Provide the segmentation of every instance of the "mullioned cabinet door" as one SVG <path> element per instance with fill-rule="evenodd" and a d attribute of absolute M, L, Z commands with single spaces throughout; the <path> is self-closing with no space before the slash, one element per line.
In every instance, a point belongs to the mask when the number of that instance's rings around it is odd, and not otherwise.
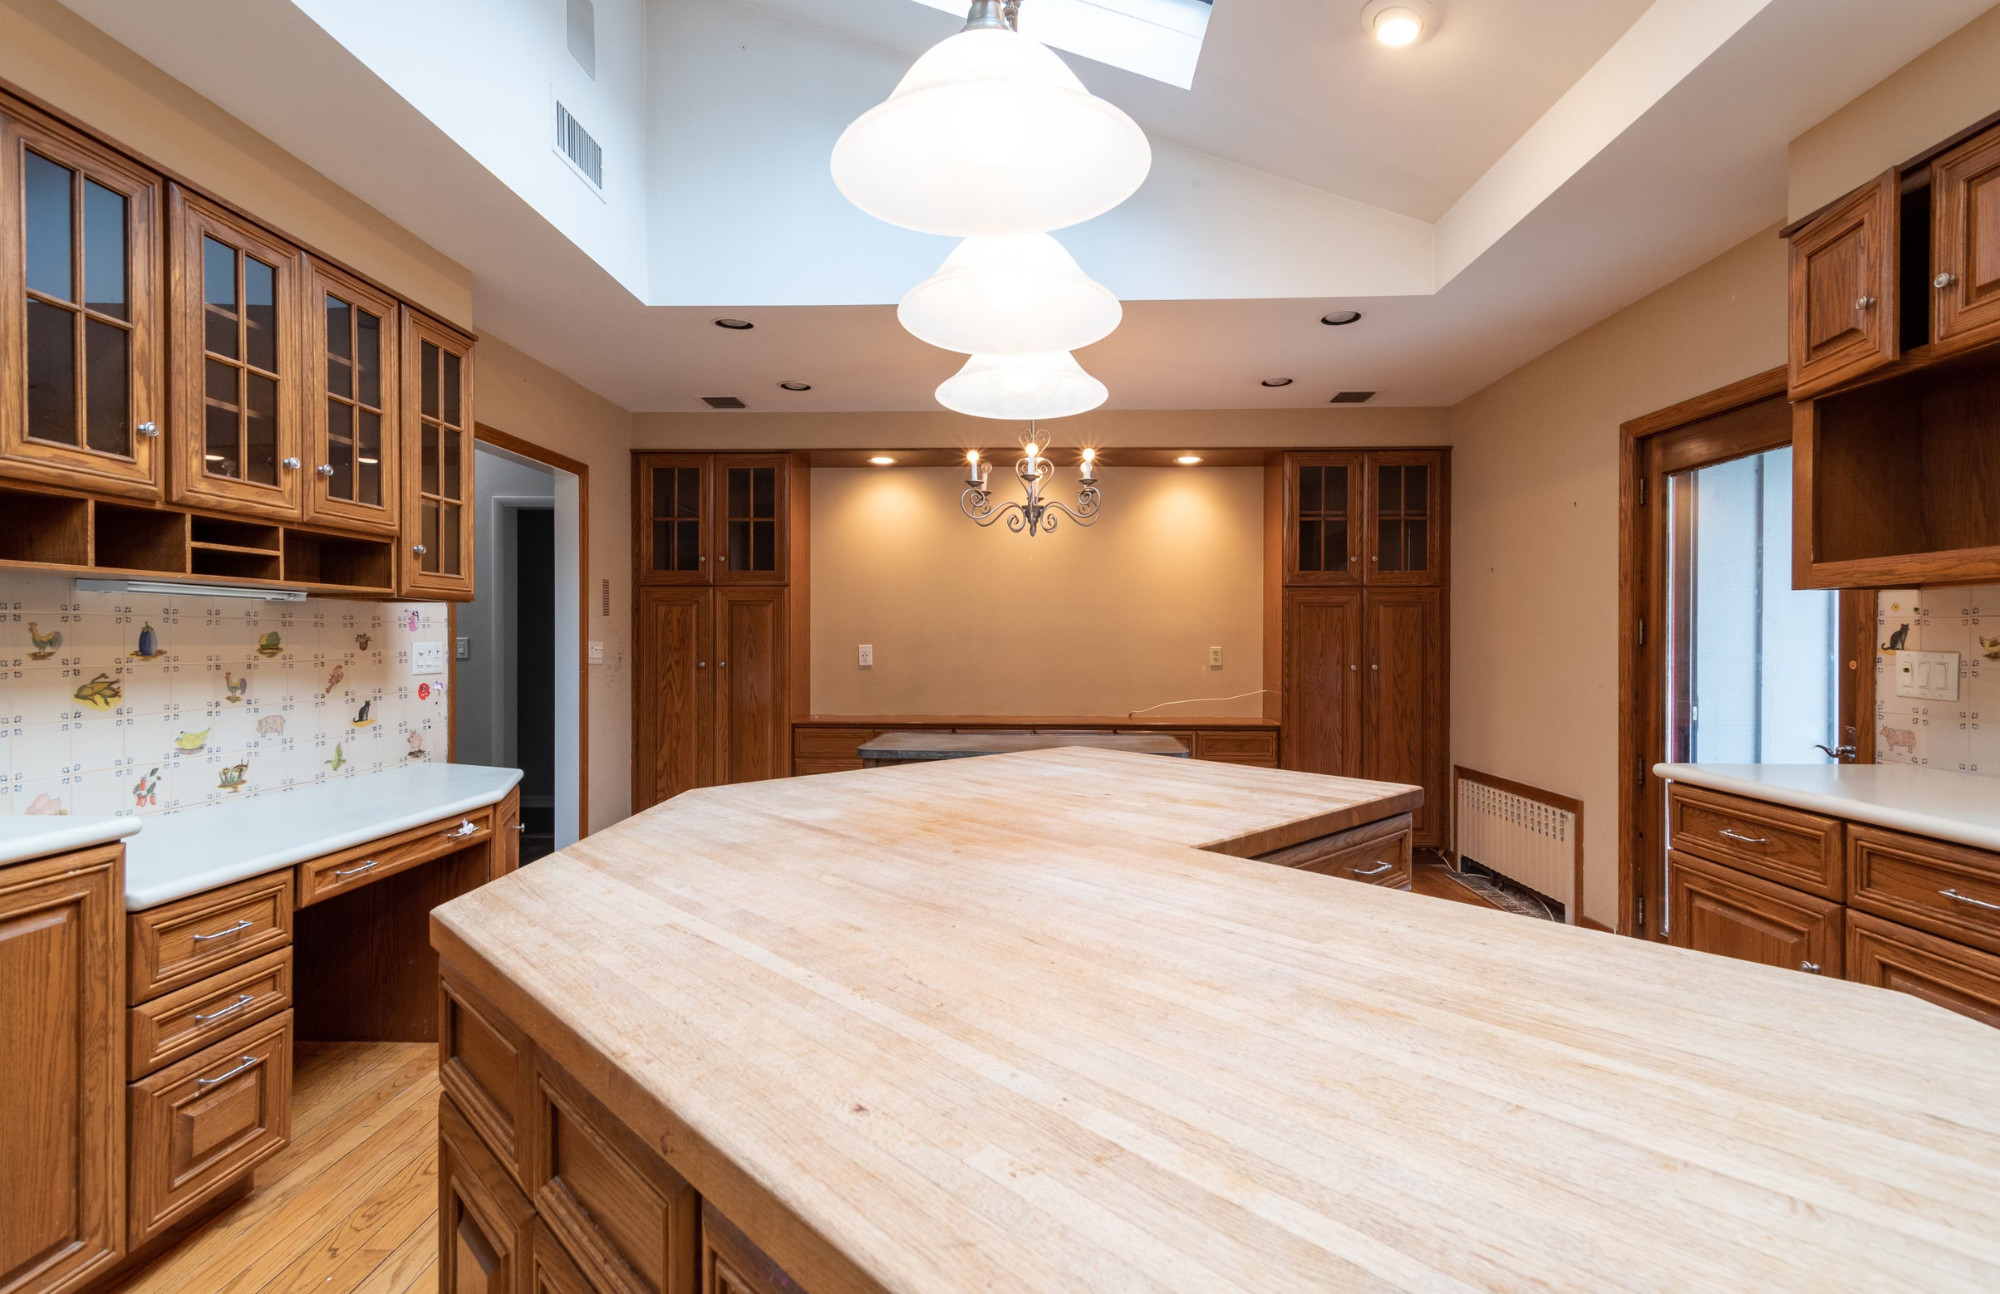
<path fill-rule="evenodd" d="M 403 442 L 403 518 L 399 542 L 400 588 L 406 596 L 469 600 L 474 590 L 473 505 L 474 458 L 473 377 L 470 339 L 406 307 L 402 313 L 404 413 L 399 423 Z"/>

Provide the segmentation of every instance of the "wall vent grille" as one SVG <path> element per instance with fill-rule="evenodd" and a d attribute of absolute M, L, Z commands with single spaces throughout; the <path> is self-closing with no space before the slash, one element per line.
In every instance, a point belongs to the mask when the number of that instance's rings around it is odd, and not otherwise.
<path fill-rule="evenodd" d="M 1364 403 L 1372 399 L 1376 392 L 1372 391 L 1342 391 L 1337 393 L 1331 398 L 1330 403 L 1337 404 L 1353 404 Z"/>
<path fill-rule="evenodd" d="M 740 397 L 700 397 L 711 409 L 744 409 L 748 406 Z"/>
<path fill-rule="evenodd" d="M 603 152 L 601 146 L 576 120 L 559 100 L 555 105 L 555 148 L 594 188 L 601 190 L 603 186 Z"/>

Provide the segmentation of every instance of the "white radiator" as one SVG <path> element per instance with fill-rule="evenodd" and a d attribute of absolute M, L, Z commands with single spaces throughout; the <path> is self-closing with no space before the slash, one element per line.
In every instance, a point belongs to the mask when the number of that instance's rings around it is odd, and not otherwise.
<path fill-rule="evenodd" d="M 1575 923 L 1579 913 L 1582 858 L 1580 801 L 1460 768 L 1455 770 L 1454 853 L 1460 862 L 1474 862 L 1564 905 L 1566 921 Z"/>

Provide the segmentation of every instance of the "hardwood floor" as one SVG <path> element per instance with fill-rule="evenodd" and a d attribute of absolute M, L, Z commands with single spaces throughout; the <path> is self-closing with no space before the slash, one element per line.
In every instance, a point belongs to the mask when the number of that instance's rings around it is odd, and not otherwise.
<path fill-rule="evenodd" d="M 439 1087 L 434 1043 L 301 1043 L 296 1052 L 292 1145 L 255 1171 L 255 1190 L 118 1288 L 132 1294 L 284 1294 L 310 1290 L 320 1294 L 434 1294 L 436 1287 L 437 1150 L 435 1133 Z"/>
<path fill-rule="evenodd" d="M 1441 899 L 1497 909 L 1498 906 L 1455 879 L 1446 864 L 1419 856 L 1413 867 L 1411 892 Z"/>

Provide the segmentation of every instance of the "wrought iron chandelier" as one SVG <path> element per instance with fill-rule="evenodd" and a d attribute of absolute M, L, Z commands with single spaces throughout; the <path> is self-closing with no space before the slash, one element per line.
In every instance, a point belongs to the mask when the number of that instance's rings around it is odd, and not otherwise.
<path fill-rule="evenodd" d="M 1080 527 L 1092 526 L 1099 514 L 1100 493 L 1096 485 L 1094 449 L 1084 448 L 1079 469 L 1081 486 L 1075 508 L 1059 500 L 1043 500 L 1042 490 L 1054 480 L 1057 468 L 1043 453 L 1048 447 L 1032 423 L 1015 470 L 1025 493 L 1025 501 L 994 505 L 988 483 L 992 466 L 976 449 L 968 452 L 966 487 L 961 496 L 961 508 L 967 516 L 984 528 L 1004 518 L 1011 533 L 1027 533 L 1031 538 L 1040 531 L 1053 531 L 1064 515 Z"/>

